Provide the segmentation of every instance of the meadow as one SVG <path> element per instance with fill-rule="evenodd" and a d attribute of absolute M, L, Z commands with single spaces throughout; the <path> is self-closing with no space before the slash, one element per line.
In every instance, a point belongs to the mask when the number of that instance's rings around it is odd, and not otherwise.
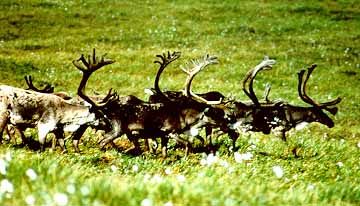
<path fill-rule="evenodd" d="M 41 153 L 28 147 L 20 147 L 15 144 L 3 142 L 0 146 L 0 205 L 92 205 L 97 206 L 114 205 L 169 206 L 194 205 L 360 205 L 360 199 L 360 42 L 360 4 L 356 0 L 290 1 L 282 0 L 260 1 L 234 0 L 214 1 L 165 0 L 153 1 L 81 0 L 77 1 L 43 0 L 1 0 L 0 8 L 0 83 L 26 89 L 24 75 L 31 75 L 36 85 L 52 84 L 56 91 L 65 91 L 74 96 L 82 75 L 70 62 L 84 54 L 90 54 L 95 47 L 99 55 L 105 54 L 116 62 L 96 72 L 89 81 L 87 90 L 105 94 L 109 88 L 114 88 L 121 95 L 135 95 L 142 99 L 148 98 L 143 89 L 153 87 L 158 65 L 153 63 L 156 55 L 169 51 L 182 51 L 182 56 L 165 70 L 160 83 L 162 90 L 182 90 L 186 76 L 179 68 L 190 60 L 208 54 L 219 56 L 219 64 L 210 66 L 194 79 L 193 90 L 197 92 L 218 91 L 242 101 L 249 101 L 241 89 L 241 83 L 246 72 L 257 64 L 267 55 L 277 61 L 272 70 L 265 71 L 257 76 L 254 89 L 257 93 L 262 94 L 266 83 L 271 83 L 270 99 L 279 99 L 301 106 L 309 106 L 297 96 L 297 73 L 315 62 L 318 66 L 308 83 L 309 95 L 320 102 L 342 97 L 339 111 L 333 118 L 336 127 L 330 129 L 315 122 L 301 131 L 290 130 L 286 144 L 275 134 L 266 135 L 259 133 L 244 134 L 237 142 L 238 151 L 228 152 L 231 142 L 225 134 L 214 142 L 221 146 L 217 154 L 194 153 L 185 159 L 183 150 L 170 145 L 168 158 L 146 153 L 138 156 L 133 156 L 116 149 L 100 151 L 97 144 L 99 134 L 93 134 L 90 130 L 82 137 L 81 154 L 74 153 L 72 145 L 68 142 L 69 153 L 63 154 L 58 150 Z M 37 139 L 35 130 L 28 129 L 25 134 L 30 138 Z M 290 150 L 297 147 L 297 158 Z M 126 142 L 126 137 L 120 137 L 120 141 Z"/>

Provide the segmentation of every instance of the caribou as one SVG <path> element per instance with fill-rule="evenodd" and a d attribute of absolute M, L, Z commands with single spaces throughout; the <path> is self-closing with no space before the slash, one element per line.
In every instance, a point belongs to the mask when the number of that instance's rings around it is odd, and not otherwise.
<path fill-rule="evenodd" d="M 232 140 L 232 149 L 235 149 L 236 142 L 240 134 L 250 132 L 250 131 L 257 132 L 262 132 L 266 134 L 270 133 L 271 127 L 266 121 L 266 114 L 264 114 L 264 108 L 268 108 L 270 105 L 267 101 L 261 103 L 257 98 L 252 96 L 253 92 L 253 83 L 254 79 L 259 71 L 266 69 L 271 69 L 276 62 L 275 60 L 265 57 L 260 63 L 253 68 L 248 71 L 242 83 L 244 93 L 249 97 L 251 101 L 241 101 L 231 100 L 226 103 L 224 109 L 228 115 L 229 123 L 228 127 L 224 127 L 220 130 L 227 133 Z M 265 100 L 266 100 L 269 90 L 267 89 L 265 93 Z M 245 89 L 248 82 L 249 84 L 249 89 Z"/>
<path fill-rule="evenodd" d="M 40 89 L 34 86 L 33 82 L 33 78 L 29 75 L 24 77 L 26 83 L 28 87 L 26 90 L 37 91 L 35 92 L 51 94 L 58 96 L 65 100 L 69 100 L 72 99 L 67 93 L 63 92 L 54 92 L 54 87 L 47 83 L 44 87 L 45 88 Z M 19 134 L 21 138 L 23 146 L 24 145 L 30 144 L 28 140 L 25 136 L 23 131 L 27 128 L 26 125 L 14 127 L 14 126 L 9 124 L 4 128 L 6 132 L 12 141 L 16 143 L 15 132 L 17 131 Z M 60 129 L 53 132 L 53 133 L 58 137 L 53 138 L 52 147 L 53 151 L 55 149 L 56 141 L 57 138 L 61 138 L 61 133 Z M 62 148 L 63 151 L 66 148 Z"/>
<path fill-rule="evenodd" d="M 82 126 L 85 125 L 92 125 L 97 126 L 101 117 L 96 113 L 92 112 L 90 107 L 75 104 L 71 104 L 59 97 L 54 95 L 35 92 L 5 85 L 0 85 L 0 136 L 1 138 L 5 126 L 9 123 L 20 128 L 37 128 L 38 134 L 38 138 L 40 145 L 40 151 L 44 151 L 44 145 L 46 137 L 49 132 L 55 132 L 57 137 L 60 141 L 63 140 L 63 131 L 67 131 L 74 132 Z"/>
<path fill-rule="evenodd" d="M 298 92 L 300 99 L 306 103 L 311 105 L 311 107 L 305 107 L 292 105 L 288 103 L 284 102 L 278 102 L 274 104 L 274 108 L 271 108 L 269 112 L 270 114 L 268 119 L 268 123 L 272 128 L 281 132 L 282 136 L 281 135 L 282 140 L 286 141 L 286 132 L 294 128 L 299 130 L 303 128 L 308 124 L 313 122 L 317 122 L 321 124 L 325 125 L 329 128 L 334 127 L 334 123 L 332 119 L 324 112 L 324 110 L 328 112 L 333 115 L 336 115 L 338 108 L 334 106 L 341 102 L 341 98 L 339 97 L 334 100 L 327 102 L 323 103 L 319 103 L 314 100 L 307 95 L 306 90 L 306 85 L 309 78 L 311 74 L 317 65 L 314 64 L 307 68 L 307 73 L 304 77 L 306 70 L 301 70 L 298 74 Z"/>
<path fill-rule="evenodd" d="M 182 102 L 187 101 L 193 102 L 194 101 L 191 96 L 195 97 L 199 101 L 208 104 L 215 104 L 222 103 L 224 106 L 226 97 L 218 91 L 212 91 L 204 93 L 198 94 L 193 93 L 190 89 L 191 82 L 195 75 L 205 67 L 198 66 L 197 68 L 196 65 L 202 64 L 196 59 L 190 61 L 184 66 L 180 66 L 181 70 L 187 74 L 184 90 L 180 91 L 161 91 L 159 84 L 160 77 L 164 70 L 161 66 L 157 72 L 156 77 L 154 83 L 154 88 L 144 90 L 148 94 L 150 94 L 149 98 L 149 102 L 156 103 L 162 103 L 172 101 L 178 101 Z M 213 126 L 207 125 L 209 126 L 205 126 L 206 143 L 208 148 L 212 149 L 212 141 L 211 139 Z M 206 58 L 213 58 L 214 64 L 217 63 L 217 57 L 213 56 L 212 57 L 207 55 L 203 57 L 203 63 Z M 205 142 L 203 138 L 198 135 L 196 137 L 203 143 Z M 163 54 L 163 56 L 157 54 L 157 57 L 163 58 L 167 54 Z M 194 68 L 190 67 L 195 64 Z M 155 63 L 159 63 L 156 60 Z"/>
<path fill-rule="evenodd" d="M 193 141 L 180 137 L 181 133 L 197 137 L 201 128 L 206 128 L 207 138 L 212 128 L 219 128 L 223 133 L 227 133 L 233 141 L 233 149 L 240 133 L 252 131 L 268 134 L 273 130 L 281 130 L 282 138 L 286 142 L 286 132 L 293 128 L 300 128 L 311 122 L 318 122 L 330 128 L 334 126 L 334 122 L 325 112 L 335 115 L 338 109 L 334 106 L 341 102 L 341 97 L 325 103 L 318 103 L 308 96 L 306 90 L 307 83 L 316 65 L 312 65 L 306 70 L 301 70 L 298 74 L 298 93 L 302 101 L 311 105 L 311 107 L 295 106 L 283 101 L 270 101 L 268 97 L 270 90 L 270 85 L 266 87 L 264 100 L 258 100 L 253 88 L 253 83 L 256 76 L 260 71 L 272 68 L 276 61 L 265 57 L 261 63 L 248 71 L 242 83 L 242 90 L 249 97 L 250 101 L 246 102 L 227 99 L 224 95 L 216 91 L 200 94 L 194 93 L 191 89 L 191 85 L 195 76 L 206 67 L 218 63 L 216 56 L 205 55 L 202 59 L 192 61 L 180 69 L 187 74 L 184 91 L 162 91 L 159 86 L 160 77 L 166 67 L 181 56 L 180 52 L 168 52 L 161 55 L 155 55 L 160 59 L 153 62 L 160 65 L 154 83 L 153 93 L 146 102 L 132 95 L 120 96 L 110 88 L 107 95 L 90 96 L 86 94 L 85 90 L 87 82 L 92 74 L 101 68 L 114 62 L 103 55 L 100 59 L 96 57 L 95 48 L 92 55 L 87 58 L 82 54 L 80 58 L 72 61 L 73 65 L 83 73 L 77 92 L 79 99 L 75 100 L 62 92 L 56 93 L 51 85 L 46 85 L 43 89 L 39 89 L 34 86 L 31 76 L 25 77 L 29 90 L 22 89 L 0 84 L 0 142 L 2 138 L 2 134 L 6 125 L 10 124 L 21 130 L 28 128 L 37 128 L 40 147 L 43 152 L 46 135 L 50 132 L 54 132 L 64 151 L 64 132 L 73 131 L 73 143 L 76 151 L 79 152 L 78 143 L 83 133 L 89 126 L 96 129 L 105 130 L 104 138 L 98 142 L 101 149 L 116 138 L 125 134 L 134 145 L 132 149 L 136 152 L 140 152 L 139 139 L 161 139 L 161 148 L 163 157 L 167 157 L 167 144 L 170 138 L 186 145 L 186 156 Z M 207 139 L 207 144 L 212 143 Z"/>
<path fill-rule="evenodd" d="M 248 72 L 243 83 L 243 89 L 252 101 L 252 106 L 254 109 L 250 119 L 249 124 L 238 124 L 243 125 L 251 131 L 255 131 L 259 130 L 267 134 L 269 134 L 271 130 L 280 131 L 282 140 L 286 141 L 286 132 L 293 128 L 297 129 L 301 129 L 309 123 L 316 122 L 323 124 L 331 128 L 334 126 L 334 122 L 323 110 L 327 111 L 334 116 L 338 112 L 338 107 L 331 107 L 341 102 L 341 97 L 325 103 L 318 103 L 309 97 L 306 92 L 306 84 L 311 74 L 316 67 L 313 63 L 307 70 L 306 76 L 304 76 L 306 70 L 301 70 L 298 74 L 298 89 L 299 97 L 306 103 L 313 105 L 310 107 L 305 107 L 293 105 L 283 101 L 270 101 L 268 97 L 270 90 L 270 86 L 267 85 L 265 96 L 265 102 L 260 102 L 253 91 L 253 80 L 258 72 L 265 68 L 260 67 L 256 67 Z M 247 81 L 250 81 L 248 90 L 245 85 L 246 85 Z"/>
<path fill-rule="evenodd" d="M 181 101 L 178 99 L 175 101 L 170 99 L 166 102 L 160 103 L 154 103 L 146 102 L 136 98 L 137 100 L 125 103 L 120 101 L 112 101 L 107 108 L 103 110 L 111 126 L 111 132 L 107 135 L 99 142 L 100 148 L 104 148 L 105 145 L 121 135 L 126 134 L 129 140 L 133 142 L 135 151 L 139 151 L 140 147 L 138 143 L 138 138 L 153 139 L 160 137 L 163 157 L 167 157 L 167 143 L 170 138 L 174 138 L 181 141 L 181 139 L 171 134 L 180 134 L 188 131 L 192 131 L 196 130 L 204 125 L 220 121 L 215 118 L 224 118 L 223 112 L 205 103 L 194 101 Z M 78 91 L 78 95 L 91 104 L 93 104 L 91 99 L 85 93 L 85 86 L 90 74 L 95 71 L 88 65 L 92 65 L 82 57 L 78 60 L 73 61 L 74 65 L 83 72 L 83 77 Z M 156 61 L 160 66 L 162 70 L 172 62 L 179 58 L 180 53 L 174 52 L 174 53 L 162 56 L 160 61 Z M 203 60 L 200 67 L 202 68 L 215 63 L 214 58 L 210 57 Z"/>

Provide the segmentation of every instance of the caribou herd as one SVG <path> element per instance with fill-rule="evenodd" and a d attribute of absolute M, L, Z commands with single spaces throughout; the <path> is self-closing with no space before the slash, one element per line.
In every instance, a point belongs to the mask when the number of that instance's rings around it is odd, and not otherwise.
<path fill-rule="evenodd" d="M 92 73 L 101 68 L 115 62 L 102 56 L 101 58 L 96 57 L 95 48 L 92 55 L 83 56 L 71 63 L 82 72 L 82 78 L 77 91 L 77 97 L 71 97 L 65 92 L 54 92 L 54 88 L 49 85 L 42 89 L 38 89 L 33 85 L 31 77 L 25 77 L 29 89 L 23 89 L 5 85 L 0 85 L 0 143 L 2 140 L 3 134 L 6 130 L 9 136 L 14 136 L 9 131 L 9 127 L 15 128 L 21 136 L 23 144 L 28 141 L 23 132 L 26 128 L 36 128 L 41 151 L 45 150 L 46 137 L 50 133 L 54 133 L 53 149 L 58 142 L 62 151 L 66 151 L 64 137 L 65 132 L 70 132 L 75 151 L 79 152 L 79 141 L 87 128 L 104 131 L 103 136 L 98 143 L 101 149 L 117 138 L 125 134 L 134 146 L 130 149 L 138 154 L 142 151 L 140 143 L 144 142 L 144 148 L 156 153 L 155 143 L 160 139 L 161 150 L 163 158 L 167 156 L 168 141 L 172 139 L 186 148 L 186 155 L 191 149 L 194 138 L 200 139 L 204 147 L 212 148 L 212 138 L 213 131 L 218 131 L 232 139 L 232 148 L 235 148 L 236 141 L 239 136 L 247 132 L 261 132 L 268 135 L 272 130 L 282 131 L 282 140 L 286 141 L 286 132 L 293 128 L 300 128 L 311 122 L 318 122 L 331 128 L 335 124 L 326 112 L 333 115 L 337 114 L 337 107 L 333 106 L 341 102 L 341 97 L 325 103 L 318 103 L 308 96 L 306 92 L 306 84 L 316 65 L 312 65 L 305 70 L 301 70 L 298 74 L 298 92 L 301 99 L 311 106 L 307 107 L 296 106 L 280 100 L 272 101 L 268 98 L 270 86 L 266 87 L 264 99 L 259 100 L 253 89 L 254 80 L 259 71 L 272 68 L 276 61 L 266 57 L 256 66 L 248 71 L 242 83 L 242 88 L 245 94 L 249 97 L 249 101 L 240 101 L 215 91 L 200 94 L 194 93 L 191 89 L 191 84 L 195 76 L 207 66 L 218 63 L 218 57 L 207 55 L 200 59 L 193 60 L 180 69 L 187 75 L 184 91 L 162 91 L 159 86 L 160 76 L 166 67 L 181 56 L 180 52 L 169 52 L 155 56 L 159 59 L 154 62 L 160 66 L 155 79 L 154 88 L 146 90 L 152 94 L 146 102 L 134 96 L 121 96 L 115 91 L 110 88 L 107 95 L 89 95 L 85 93 L 86 84 Z M 200 130 L 205 129 L 204 134 Z"/>

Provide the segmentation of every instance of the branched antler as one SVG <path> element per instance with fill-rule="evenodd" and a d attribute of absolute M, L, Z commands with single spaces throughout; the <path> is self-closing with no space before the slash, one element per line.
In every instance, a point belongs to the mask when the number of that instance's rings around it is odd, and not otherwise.
<path fill-rule="evenodd" d="M 156 63 L 160 64 L 160 66 L 158 70 L 154 84 L 154 88 L 156 92 L 164 97 L 166 97 L 166 95 L 164 95 L 159 86 L 159 83 L 160 77 L 163 71 L 166 67 L 168 65 L 172 62 L 177 59 L 181 56 L 181 52 L 176 52 L 170 53 L 169 50 L 166 56 L 166 53 L 163 53 L 163 55 L 156 55 L 156 57 L 158 57 L 162 60 L 157 60 L 153 62 Z"/>
<path fill-rule="evenodd" d="M 191 62 L 187 64 L 187 67 L 181 67 L 181 68 L 184 72 L 188 74 L 187 80 L 186 81 L 185 92 L 186 96 L 191 97 L 201 102 L 204 102 L 208 104 L 218 104 L 222 102 L 222 98 L 218 101 L 209 101 L 192 92 L 191 89 L 191 85 L 192 81 L 196 74 L 209 65 L 214 64 L 218 64 L 218 60 L 216 56 L 211 56 L 207 54 L 207 55 L 204 56 L 202 60 L 196 60 L 198 59 L 191 60 Z M 191 65 L 194 67 L 189 67 L 189 65 Z"/>
<path fill-rule="evenodd" d="M 27 84 L 29 88 L 28 89 L 38 92 L 43 93 L 53 93 L 54 91 L 54 87 L 49 84 L 45 84 L 47 85 L 42 89 L 40 89 L 36 88 L 33 84 L 33 81 L 31 75 L 24 77 Z"/>
<path fill-rule="evenodd" d="M 90 72 L 90 74 L 95 71 L 106 65 L 114 63 L 116 61 L 109 59 L 105 59 L 106 54 L 103 55 L 100 59 L 96 57 L 95 48 L 93 50 L 93 55 L 88 55 L 87 61 L 82 53 L 81 56 L 78 60 L 73 60 L 73 64 L 80 70 L 84 72 L 86 71 L 87 73 Z M 84 64 L 82 66 L 80 63 L 80 62 Z"/>
<path fill-rule="evenodd" d="M 242 88 L 246 95 L 252 100 L 255 105 L 259 106 L 260 104 L 253 90 L 253 81 L 256 76 L 258 72 L 264 69 L 272 69 L 272 67 L 276 62 L 275 60 L 271 59 L 270 60 L 268 56 L 265 56 L 262 62 L 255 67 L 246 73 L 244 81 L 243 82 Z M 248 81 L 249 83 L 249 90 L 246 89 L 246 85 Z"/>
<path fill-rule="evenodd" d="M 170 53 L 170 52 L 169 50 L 166 56 L 166 53 L 164 53 L 161 55 L 156 55 L 157 58 L 158 56 L 161 60 L 162 61 L 156 60 L 155 59 L 154 63 L 157 63 L 164 67 L 166 67 L 168 64 L 177 59 L 181 56 L 181 52 L 176 52 Z"/>
<path fill-rule="evenodd" d="M 106 59 L 104 54 L 99 60 L 96 56 L 95 49 L 93 49 L 93 55 L 88 55 L 88 59 L 87 61 L 82 53 L 81 57 L 77 60 L 73 60 L 73 65 L 83 72 L 83 74 L 82 79 L 79 85 L 78 90 L 78 95 L 94 107 L 98 107 L 96 108 L 102 107 L 109 103 L 109 102 L 114 100 L 118 97 L 116 92 L 112 93 L 112 89 L 110 89 L 106 97 L 99 103 L 93 101 L 90 97 L 86 95 L 85 91 L 85 87 L 88 80 L 91 74 L 95 71 L 106 65 L 107 65 L 111 64 L 115 62 L 114 60 Z M 81 61 L 83 65 L 80 64 Z"/>
<path fill-rule="evenodd" d="M 305 102 L 316 107 L 325 109 L 325 110 L 329 111 L 333 115 L 337 113 L 337 108 L 329 108 L 329 106 L 332 106 L 338 104 L 341 100 L 340 96 L 336 99 L 328 102 L 323 103 L 319 103 L 309 97 L 306 93 L 306 88 L 307 82 L 311 74 L 316 67 L 317 66 L 316 64 L 312 64 L 307 70 L 307 73 L 305 78 L 304 79 L 305 70 L 301 70 L 298 74 L 298 82 L 299 80 L 298 86 L 298 90 L 300 98 Z"/>

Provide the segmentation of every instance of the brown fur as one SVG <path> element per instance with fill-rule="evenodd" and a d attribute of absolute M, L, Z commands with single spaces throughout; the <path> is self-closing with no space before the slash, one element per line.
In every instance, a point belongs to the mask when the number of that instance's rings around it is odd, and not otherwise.
<path fill-rule="evenodd" d="M 45 94 L 13 87 L 4 85 L 0 85 L 0 137 L 2 137 L 2 133 L 7 123 L 23 128 L 28 127 L 37 128 L 38 132 L 40 145 L 42 151 L 44 144 L 46 135 L 50 132 L 59 130 L 68 131 L 76 131 L 80 126 L 88 124 L 97 125 L 98 122 L 95 118 L 95 114 L 90 112 L 88 107 L 70 103 L 55 95 L 49 94 Z"/>

